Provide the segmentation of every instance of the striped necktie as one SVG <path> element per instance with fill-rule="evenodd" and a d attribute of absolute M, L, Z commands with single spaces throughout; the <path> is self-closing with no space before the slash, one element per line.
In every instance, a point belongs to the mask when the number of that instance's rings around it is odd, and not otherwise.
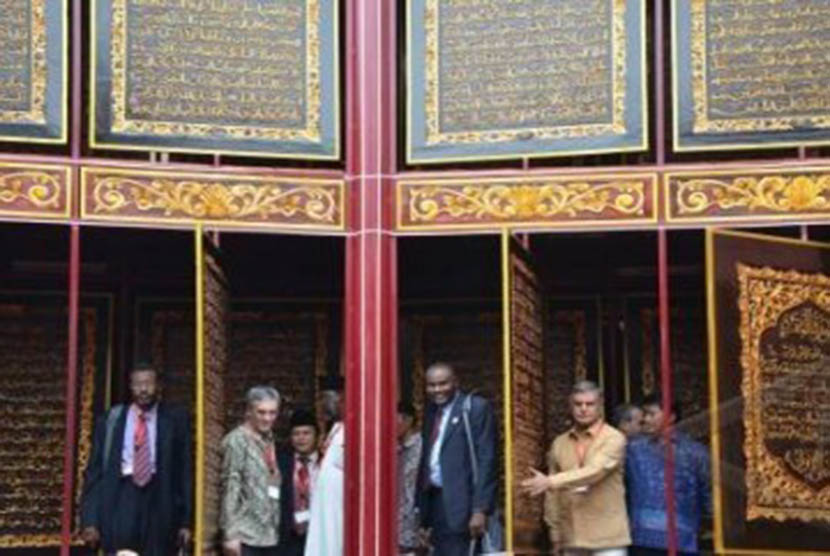
<path fill-rule="evenodd" d="M 144 410 L 139 410 L 135 429 L 134 442 L 133 469 L 132 479 L 134 484 L 139 487 L 143 487 L 147 485 L 152 477 L 152 462 L 150 448 L 147 418 Z"/>

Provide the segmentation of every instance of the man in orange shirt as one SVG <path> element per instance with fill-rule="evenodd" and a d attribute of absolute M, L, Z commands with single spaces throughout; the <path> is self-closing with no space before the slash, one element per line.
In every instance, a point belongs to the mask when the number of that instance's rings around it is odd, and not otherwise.
<path fill-rule="evenodd" d="M 601 389 L 591 381 L 581 381 L 575 385 L 570 398 L 574 426 L 555 439 L 548 454 L 549 475 L 531 468 L 532 476 L 521 483 L 525 492 L 533 496 L 545 493 L 545 519 L 550 529 L 550 537 L 555 553 L 567 556 L 625 556 L 630 540 L 623 476 L 626 436 L 604 422 L 602 415 L 603 399 Z"/>

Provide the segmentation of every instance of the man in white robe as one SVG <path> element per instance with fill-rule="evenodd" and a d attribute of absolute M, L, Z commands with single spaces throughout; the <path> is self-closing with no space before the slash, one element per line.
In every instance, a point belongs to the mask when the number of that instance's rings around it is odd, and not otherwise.
<path fill-rule="evenodd" d="M 323 447 L 323 459 L 312 492 L 309 528 L 305 550 L 305 556 L 342 556 L 344 543 L 343 528 L 344 503 L 343 499 L 344 485 L 344 429 L 342 421 L 342 378 L 338 376 L 330 376 L 325 378 L 321 390 L 323 411 L 332 426 Z"/>

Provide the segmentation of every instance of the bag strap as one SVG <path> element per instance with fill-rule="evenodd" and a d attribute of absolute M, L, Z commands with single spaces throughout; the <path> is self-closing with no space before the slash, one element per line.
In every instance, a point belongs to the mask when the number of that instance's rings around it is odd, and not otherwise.
<path fill-rule="evenodd" d="M 470 454 L 471 464 L 474 484 L 478 484 L 478 464 L 474 444 L 472 437 L 470 421 L 469 415 L 471 411 L 472 399 L 472 393 L 468 393 L 464 401 L 462 407 L 462 416 L 464 424 L 468 447 Z"/>
<path fill-rule="evenodd" d="M 123 404 L 118 404 L 110 409 L 107 415 L 103 461 L 103 471 L 107 469 L 116 424 L 122 413 L 124 408 Z"/>

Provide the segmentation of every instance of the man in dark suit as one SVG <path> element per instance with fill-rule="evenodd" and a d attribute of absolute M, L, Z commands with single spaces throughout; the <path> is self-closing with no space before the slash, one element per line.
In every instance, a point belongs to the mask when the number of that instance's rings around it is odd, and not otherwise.
<path fill-rule="evenodd" d="M 481 537 L 485 533 L 487 517 L 494 512 L 496 487 L 496 433 L 493 413 L 490 403 L 481 397 L 461 392 L 453 368 L 447 363 L 435 363 L 426 370 L 426 391 L 429 401 L 423 421 L 423 452 L 419 474 L 418 504 L 424 537 L 428 536 L 435 554 L 443 556 L 468 555 L 472 541 Z M 478 472 L 478 480 L 474 481 L 470 449 L 463 420 L 464 407 L 469 407 L 469 419 Z"/>
<path fill-rule="evenodd" d="M 310 505 L 313 483 L 319 469 L 319 459 L 318 442 L 319 430 L 315 417 L 309 410 L 297 409 L 291 414 L 290 427 L 290 448 L 279 453 L 279 464 L 282 481 L 280 532 L 280 539 L 278 550 L 280 556 L 300 556 L 304 554 L 310 516 Z"/>
<path fill-rule="evenodd" d="M 158 372 L 152 367 L 140 365 L 130 373 L 131 404 L 115 406 L 97 420 L 91 456 L 86 470 L 81 509 L 82 537 L 89 547 L 101 546 L 107 554 L 122 550 L 132 550 L 144 556 L 167 556 L 189 543 L 192 508 L 191 434 L 188 415 L 185 410 L 160 402 L 161 387 Z"/>

